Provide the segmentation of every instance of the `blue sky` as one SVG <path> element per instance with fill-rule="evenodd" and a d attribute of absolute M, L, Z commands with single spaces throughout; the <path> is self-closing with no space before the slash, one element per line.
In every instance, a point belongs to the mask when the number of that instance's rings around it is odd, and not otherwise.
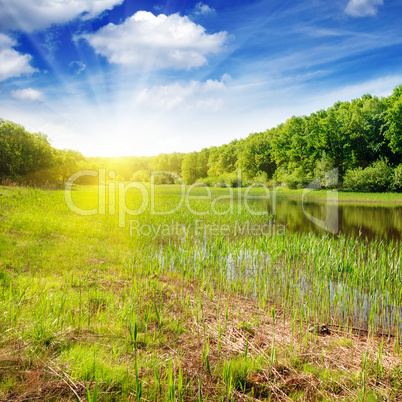
<path fill-rule="evenodd" d="M 222 144 L 277 125 L 293 115 L 304 115 L 330 106 L 338 100 L 351 100 L 367 93 L 379 96 L 388 96 L 394 87 L 402 82 L 402 0 L 268 1 L 174 1 L 161 2 L 121 0 L 0 0 L 0 117 L 18 122 L 31 131 L 41 131 L 48 135 L 55 147 L 76 149 L 88 156 L 152 155 L 164 152 L 199 150 L 204 147 Z"/>

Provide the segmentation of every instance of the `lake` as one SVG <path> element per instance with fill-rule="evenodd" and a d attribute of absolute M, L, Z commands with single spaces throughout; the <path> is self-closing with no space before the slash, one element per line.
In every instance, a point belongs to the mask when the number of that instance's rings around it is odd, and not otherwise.
<path fill-rule="evenodd" d="M 324 234 L 328 232 L 316 224 L 307 216 L 313 217 L 322 221 L 328 220 L 330 228 L 336 234 L 342 233 L 348 236 L 356 237 L 360 236 L 369 240 L 376 238 L 400 241 L 402 237 L 402 206 L 388 205 L 381 206 L 364 203 L 358 204 L 327 204 L 323 202 L 305 202 L 304 204 L 299 200 L 294 200 L 282 198 L 276 199 L 276 209 L 273 204 L 272 200 L 264 201 L 269 211 L 276 214 L 276 225 L 285 225 L 288 232 L 295 233 L 304 233 L 311 232 Z"/>

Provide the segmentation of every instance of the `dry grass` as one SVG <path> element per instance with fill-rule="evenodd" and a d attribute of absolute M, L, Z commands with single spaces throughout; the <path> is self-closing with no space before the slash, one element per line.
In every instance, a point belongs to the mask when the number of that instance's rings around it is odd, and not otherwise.
<path fill-rule="evenodd" d="M 299 400 L 326 400 L 330 399 L 353 400 L 358 397 L 364 355 L 371 364 L 366 386 L 380 395 L 390 395 L 392 387 L 389 375 L 401 363 L 400 358 L 395 352 L 395 338 L 364 337 L 331 328 L 331 334 L 323 336 L 310 333 L 304 323 L 294 323 L 282 312 L 276 311 L 274 321 L 269 308 L 262 309 L 253 299 L 234 294 L 209 293 L 200 289 L 198 281 L 187 281 L 175 275 L 168 274 L 152 279 L 158 281 L 162 289 L 159 295 L 169 307 L 165 313 L 165 320 L 181 320 L 185 331 L 176 337 L 169 328 L 163 329 L 166 340 L 156 349 L 160 362 L 176 361 L 175 372 L 181 367 L 184 377 L 191 381 L 184 400 L 196 400 L 201 383 L 202 399 L 217 400 L 225 393 L 225 384 L 222 378 L 222 363 L 240 357 L 251 366 L 244 391 L 234 387 L 231 391 L 231 400 L 290 400 L 299 399 L 294 395 L 301 395 Z M 0 392 L 0 400 L 9 401 L 59 400 L 85 400 L 86 387 L 85 382 L 74 380 L 50 353 L 47 357 L 27 359 L 28 344 L 20 341 L 2 345 L 0 356 L 0 379 L 3 384 L 6 376 L 17 381 L 11 392 Z M 69 332 L 69 341 L 103 344 L 107 342 L 107 337 L 87 330 Z M 123 292 L 128 280 L 120 278 L 104 284 L 108 290 L 116 293 Z M 381 341 L 383 345 L 380 375 L 375 375 L 372 371 L 381 347 Z M 202 359 L 202 351 L 208 341 L 210 370 L 207 370 Z M 185 313 L 181 307 L 179 297 L 188 299 L 192 307 Z M 155 295 L 150 294 L 140 302 L 145 305 L 153 302 Z M 320 372 L 332 373 L 333 377 L 326 380 L 319 376 Z M 145 346 L 139 345 L 139 355 L 149 353 Z M 402 398 L 400 391 L 392 394 L 397 398 Z M 196 307 L 202 304 L 202 311 Z M 247 358 L 243 357 L 247 349 Z M 149 280 L 142 278 L 143 283 Z"/>

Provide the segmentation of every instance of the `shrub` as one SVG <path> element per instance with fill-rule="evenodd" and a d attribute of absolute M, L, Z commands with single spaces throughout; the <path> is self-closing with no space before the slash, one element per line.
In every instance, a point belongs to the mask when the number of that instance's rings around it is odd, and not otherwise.
<path fill-rule="evenodd" d="M 382 192 L 389 191 L 392 186 L 393 171 L 386 161 L 380 159 L 364 169 L 360 167 L 360 168 L 349 170 L 345 174 L 343 183 L 345 189 L 352 191 L 363 192 Z"/>
<path fill-rule="evenodd" d="M 299 188 L 297 189 L 305 188 L 308 183 L 312 181 L 312 175 L 307 173 L 303 167 L 298 167 L 293 169 L 282 169 L 278 171 L 275 178 L 278 182 L 283 183 L 290 189 L 294 189 Z"/>
<path fill-rule="evenodd" d="M 148 170 L 138 170 L 133 174 L 132 181 L 137 182 L 150 182 L 150 171 Z"/>
<path fill-rule="evenodd" d="M 252 182 L 254 186 L 261 186 L 268 185 L 269 183 L 268 176 L 266 172 L 262 172 L 260 173 L 252 179 Z"/>
<path fill-rule="evenodd" d="M 214 186 L 215 182 L 215 178 L 211 177 L 206 177 L 204 178 L 198 179 L 196 183 L 199 183 L 201 185 L 205 185 L 209 187 L 210 187 Z"/>
<path fill-rule="evenodd" d="M 333 161 L 328 157 L 324 151 L 321 158 L 321 159 L 316 162 L 316 166 L 314 170 L 314 174 L 317 180 L 319 180 L 321 186 L 327 188 L 335 188 L 338 184 L 337 175 L 334 171 L 335 166 Z"/>
<path fill-rule="evenodd" d="M 402 164 L 401 164 L 395 168 L 394 171 L 393 179 L 392 188 L 394 191 L 402 192 Z"/>
<path fill-rule="evenodd" d="M 222 188 L 228 187 L 233 188 L 247 186 L 249 183 L 240 177 L 239 177 L 237 173 L 225 173 L 218 176 L 202 178 L 197 180 L 197 182 L 205 184 L 210 187 L 224 187 Z"/>

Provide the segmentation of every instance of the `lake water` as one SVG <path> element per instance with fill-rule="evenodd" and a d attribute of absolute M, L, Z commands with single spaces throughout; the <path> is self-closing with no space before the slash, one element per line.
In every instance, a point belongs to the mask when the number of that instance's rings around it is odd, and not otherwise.
<path fill-rule="evenodd" d="M 305 233 L 309 232 L 324 233 L 328 232 L 320 227 L 310 219 L 315 218 L 320 220 L 324 226 L 326 222 L 335 234 L 342 233 L 351 237 L 361 236 L 370 240 L 376 237 L 382 239 L 395 240 L 400 241 L 402 238 L 402 206 L 382 206 L 366 204 L 357 205 L 343 204 L 340 205 L 317 202 L 310 202 L 302 204 L 300 200 L 276 199 L 276 208 L 271 201 L 264 201 L 269 211 L 276 214 L 276 225 L 285 225 L 287 231 Z"/>

